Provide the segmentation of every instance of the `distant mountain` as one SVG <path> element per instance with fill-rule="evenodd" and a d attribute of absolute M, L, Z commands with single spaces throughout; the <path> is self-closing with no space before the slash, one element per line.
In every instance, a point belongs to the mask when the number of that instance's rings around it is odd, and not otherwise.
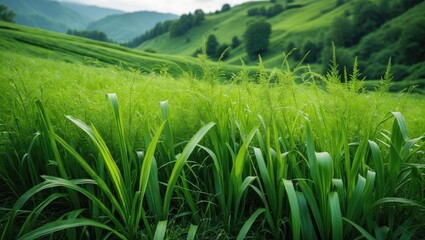
<path fill-rule="evenodd" d="M 65 32 L 69 29 L 79 29 L 84 28 L 91 22 L 90 18 L 67 7 L 58 2 L 49 0 L 0 0 L 0 4 L 4 4 L 11 10 L 17 14 L 15 21 L 19 24 L 59 32 Z"/>
<path fill-rule="evenodd" d="M 130 40 L 137 36 L 141 35 L 146 31 L 152 28 L 159 22 L 176 19 L 180 16 L 176 15 L 156 12 L 146 11 L 142 11 L 138 12 L 128 13 L 123 14 L 115 15 L 108 16 L 92 23 L 88 25 L 87 30 L 96 30 L 104 32 L 108 35 L 108 37 L 118 42 L 125 42 Z"/>
<path fill-rule="evenodd" d="M 109 15 L 113 15 L 126 13 L 123 11 L 114 9 L 95 6 L 90 5 L 86 5 L 72 2 L 64 1 L 63 3 L 61 0 L 61 4 L 79 13 L 88 17 L 93 21 L 96 21 L 101 19 Z"/>

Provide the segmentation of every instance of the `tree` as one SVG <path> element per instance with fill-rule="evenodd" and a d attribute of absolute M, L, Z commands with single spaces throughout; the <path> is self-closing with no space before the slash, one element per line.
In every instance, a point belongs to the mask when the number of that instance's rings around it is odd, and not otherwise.
<path fill-rule="evenodd" d="M 346 0 L 336 0 L 336 6 L 338 6 L 342 5 L 345 1 Z"/>
<path fill-rule="evenodd" d="M 421 3 L 424 0 L 403 0 L 402 3 L 405 10 L 409 10 L 407 9 L 411 8 L 417 4 Z"/>
<path fill-rule="evenodd" d="M 258 55 L 263 53 L 267 51 L 269 44 L 269 39 L 272 31 L 271 24 L 264 21 L 258 21 L 249 25 L 246 30 L 244 34 L 244 40 L 247 54 L 251 59 L 255 59 Z"/>
<path fill-rule="evenodd" d="M 425 20 L 425 16 L 414 20 L 408 24 L 403 28 L 400 40 L 398 42 L 398 48 L 400 52 L 400 57 L 403 63 L 410 64 L 419 63 L 417 62 L 425 61 L 425 48 L 423 47 L 425 44 L 425 29 L 423 26 L 423 21 Z"/>
<path fill-rule="evenodd" d="M 87 30 L 80 30 L 82 31 L 76 30 L 69 30 L 68 29 L 67 34 L 70 35 L 78 36 L 95 40 L 100 41 L 106 42 L 110 42 L 110 41 L 105 33 L 100 31 L 94 30 L 93 31 Z"/>
<path fill-rule="evenodd" d="M 307 63 L 314 63 L 318 61 L 321 50 L 321 47 L 310 39 L 308 39 L 304 44 L 303 51 L 304 49 L 304 54 L 307 54 L 308 51 L 309 53 L 306 57 L 304 61 Z"/>
<path fill-rule="evenodd" d="M 230 46 L 228 44 L 224 43 L 220 45 L 219 45 L 216 50 L 216 57 L 218 60 L 221 56 L 221 60 L 225 60 L 230 55 L 229 48 Z"/>
<path fill-rule="evenodd" d="M 292 41 L 291 41 L 287 44 L 286 49 L 286 54 L 289 54 L 290 52 L 290 57 L 291 57 L 296 61 L 298 61 L 302 59 L 302 57 L 299 49 L 297 49 L 295 43 Z"/>
<path fill-rule="evenodd" d="M 230 5 L 226 3 L 226 4 L 223 5 L 221 11 L 221 12 L 225 12 L 230 10 L 231 8 L 231 6 Z"/>
<path fill-rule="evenodd" d="M 384 23 L 385 19 L 381 15 L 378 8 L 377 4 L 373 2 L 365 0 L 360 0 L 355 3 L 353 11 L 354 15 L 353 16 L 353 26 L 355 26 L 356 33 L 354 39 L 354 44 L 358 43 L 362 37 L 378 28 L 378 27 Z"/>
<path fill-rule="evenodd" d="M 219 43 L 215 35 L 214 34 L 210 34 L 208 38 L 206 44 L 206 54 L 211 57 L 214 58 L 216 58 L 217 54 L 217 48 L 219 45 Z"/>
<path fill-rule="evenodd" d="M 335 44 L 336 46 L 345 47 L 349 47 L 353 45 L 355 36 L 355 31 L 354 27 L 352 23 L 348 18 L 347 16 L 343 15 L 342 15 L 335 18 L 334 19 L 331 25 L 331 39 Z"/>
<path fill-rule="evenodd" d="M 13 11 L 9 11 L 7 7 L 5 5 L 1 4 L 0 5 L 0 21 L 13 22 L 14 22 L 14 18 L 16 15 Z"/>
<path fill-rule="evenodd" d="M 232 39 L 232 45 L 231 45 L 233 49 L 237 48 L 241 43 L 241 42 L 237 36 L 234 36 Z"/>
<path fill-rule="evenodd" d="M 191 29 L 194 25 L 194 16 L 190 13 L 188 14 L 184 14 L 178 19 L 180 20 L 173 21 L 173 22 L 170 27 L 169 32 L 170 30 L 170 35 L 171 37 L 175 37 L 180 36 L 184 34 Z"/>
<path fill-rule="evenodd" d="M 197 26 L 201 25 L 201 24 L 205 19 L 205 14 L 202 9 L 197 9 L 196 11 L 195 9 L 193 21 L 193 26 Z"/>

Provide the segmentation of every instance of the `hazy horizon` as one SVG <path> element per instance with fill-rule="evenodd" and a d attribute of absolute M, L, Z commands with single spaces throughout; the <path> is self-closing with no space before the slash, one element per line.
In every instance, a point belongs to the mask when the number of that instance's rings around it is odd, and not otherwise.
<path fill-rule="evenodd" d="M 86 5 L 92 5 L 102 7 L 110 8 L 120 10 L 128 12 L 144 11 L 155 11 L 165 13 L 171 13 L 180 15 L 186 13 L 193 12 L 197 9 L 201 9 L 206 13 L 221 9 L 222 6 L 227 3 L 232 6 L 246 2 L 252 1 L 254 0 L 207 0 L 209 1 L 201 0 L 187 0 L 171 1 L 163 0 L 149 1 L 127 0 L 115 1 L 117 0 L 57 0 L 63 2 L 73 2 Z"/>

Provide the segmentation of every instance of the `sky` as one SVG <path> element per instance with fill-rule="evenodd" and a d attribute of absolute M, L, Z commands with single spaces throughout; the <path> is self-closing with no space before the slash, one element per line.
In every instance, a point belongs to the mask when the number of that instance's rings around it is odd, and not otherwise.
<path fill-rule="evenodd" d="M 233 6 L 244 2 L 253 1 L 251 0 L 58 0 L 61 1 L 75 2 L 89 5 L 93 5 L 110 8 L 117 9 L 129 12 L 132 12 L 144 10 L 154 11 L 168 13 L 180 14 L 186 13 L 193 12 L 197 9 L 201 9 L 206 13 L 221 9 L 222 5 L 227 3 Z"/>

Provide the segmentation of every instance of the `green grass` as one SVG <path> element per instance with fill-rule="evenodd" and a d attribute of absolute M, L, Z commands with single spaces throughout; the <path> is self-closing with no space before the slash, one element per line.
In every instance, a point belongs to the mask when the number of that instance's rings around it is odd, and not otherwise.
<path fill-rule="evenodd" d="M 142 52 L 113 44 L 100 42 L 68 35 L 49 32 L 42 30 L 29 28 L 4 22 L 0 22 L 0 48 L 3 53 L 3 57 L 7 57 L 6 53 L 15 53 L 55 60 L 98 67 L 117 66 L 127 69 L 134 69 L 143 72 L 152 72 L 161 73 L 164 75 L 169 74 L 176 76 L 190 74 L 194 77 L 202 78 L 201 66 L 197 59 L 190 57 L 172 55 L 156 54 Z M 238 71 L 240 67 L 230 66 L 221 66 L 222 73 L 229 76 L 233 73 Z M 210 67 L 215 68 L 220 65 L 212 63 Z"/>
<path fill-rule="evenodd" d="M 0 127 L 0 147 L 1 207 L 0 230 L 2 239 L 43 237 L 81 239 L 148 239 L 215 238 L 300 239 L 385 238 L 394 239 L 419 237 L 424 226 L 425 204 L 424 196 L 425 106 L 424 96 L 405 93 L 371 92 L 360 91 L 352 84 L 340 84 L 335 72 L 324 76 L 289 68 L 268 73 L 260 63 L 256 77 L 248 76 L 243 66 L 226 85 L 215 80 L 216 74 L 206 62 L 200 64 L 204 81 L 199 81 L 188 73 L 174 78 L 168 74 L 144 73 L 110 65 L 89 66 L 81 62 L 64 62 L 65 53 L 50 59 L 35 57 L 27 51 L 40 51 L 22 44 L 22 52 L 1 51 L 0 56 L 0 96 L 1 100 Z"/>

